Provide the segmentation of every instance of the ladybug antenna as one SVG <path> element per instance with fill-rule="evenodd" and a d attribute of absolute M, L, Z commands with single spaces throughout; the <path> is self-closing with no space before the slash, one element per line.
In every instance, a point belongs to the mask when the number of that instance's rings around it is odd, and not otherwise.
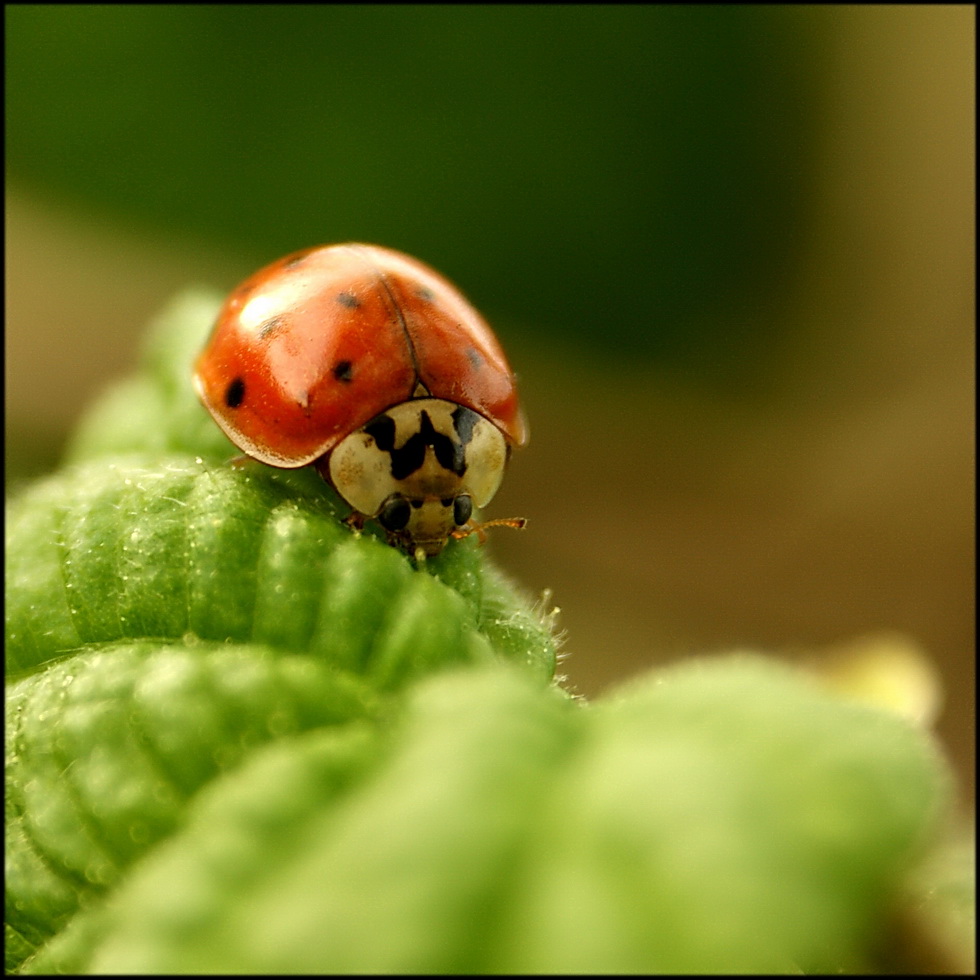
<path fill-rule="evenodd" d="M 527 518 L 503 518 L 480 522 L 470 518 L 463 526 L 450 532 L 453 538 L 462 539 L 476 532 L 480 546 L 484 544 L 487 538 L 486 529 L 495 526 L 504 526 L 516 529 L 524 529 L 527 524 Z"/>

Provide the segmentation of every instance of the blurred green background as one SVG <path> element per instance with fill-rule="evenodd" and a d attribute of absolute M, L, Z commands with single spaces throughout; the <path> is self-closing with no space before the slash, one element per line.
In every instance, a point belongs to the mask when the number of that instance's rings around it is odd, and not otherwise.
<path fill-rule="evenodd" d="M 492 553 L 530 590 L 552 589 L 568 631 L 566 673 L 588 695 L 647 665 L 696 651 L 741 645 L 803 655 L 879 629 L 900 629 L 939 664 L 948 698 L 940 726 L 972 794 L 974 603 L 974 8 L 967 6 L 24 6 L 7 6 L 7 486 L 52 467 L 75 420 L 106 382 L 132 368 L 145 321 L 179 288 L 196 282 L 229 288 L 259 266 L 298 247 L 347 240 L 375 242 L 413 253 L 451 278 L 493 322 L 519 374 L 533 432 L 488 516 L 527 515 L 526 534 L 496 533 Z"/>
<path fill-rule="evenodd" d="M 364 240 L 393 244 L 457 275 L 478 304 L 529 320 L 540 332 L 622 355 L 685 360 L 699 375 L 716 368 L 733 381 L 781 330 L 760 315 L 775 284 L 792 278 L 805 236 L 812 171 L 813 62 L 804 21 L 791 9 L 687 7 L 305 6 L 84 6 L 15 8 L 8 10 L 8 160 L 11 176 L 64 191 L 121 218 L 137 218 L 169 236 L 194 234 L 263 262 L 304 242 Z M 723 329 L 713 313 L 738 311 Z"/>

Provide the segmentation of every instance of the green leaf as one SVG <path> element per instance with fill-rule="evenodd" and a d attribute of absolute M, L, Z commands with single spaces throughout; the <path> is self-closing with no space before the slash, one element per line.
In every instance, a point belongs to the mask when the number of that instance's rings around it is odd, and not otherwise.
<path fill-rule="evenodd" d="M 722 658 L 652 675 L 592 710 L 541 688 L 524 672 L 501 666 L 446 674 L 417 684 L 380 737 L 317 731 L 277 740 L 217 781 L 193 803 L 184 826 L 135 869 L 97 913 L 82 958 L 70 934 L 34 964 L 34 969 L 84 969 L 95 973 L 554 972 L 821 972 L 849 964 L 873 934 L 891 884 L 925 840 L 942 796 L 944 773 L 927 738 L 895 717 L 832 699 L 797 675 L 761 659 Z M 350 776 L 347 752 L 357 755 L 360 776 Z"/>
<path fill-rule="evenodd" d="M 976 844 L 975 824 L 972 818 L 959 825 L 954 825 L 926 855 L 906 881 L 902 904 L 898 908 L 893 935 L 887 937 L 888 945 L 883 947 L 880 957 L 891 972 L 916 974 L 972 974 L 976 972 Z"/>
<path fill-rule="evenodd" d="M 366 683 L 307 656 L 281 656 L 259 646 L 208 645 L 163 646 L 145 642 L 79 653 L 7 687 L 7 920 L 23 934 L 38 936 L 60 927 L 68 916 L 115 884 L 126 867 L 178 827 L 190 799 L 203 786 L 240 763 L 256 746 L 294 733 L 369 717 L 377 713 L 377 699 Z"/>
<path fill-rule="evenodd" d="M 191 293 L 178 300 L 153 328 L 139 372 L 107 394 L 81 426 L 68 466 L 22 493 L 7 509 L 6 916 L 8 970 L 33 973 L 622 972 L 829 971 L 859 966 L 883 928 L 884 911 L 931 834 L 947 795 L 947 773 L 928 736 L 890 714 L 835 698 L 795 672 L 759 657 L 716 658 L 654 673 L 588 706 L 555 688 L 552 617 L 522 597 L 470 538 L 419 564 L 386 543 L 379 532 L 354 533 L 340 522 L 347 510 L 316 473 L 227 463 L 234 450 L 197 402 L 190 386 L 191 363 L 217 306 L 211 294 Z"/>
<path fill-rule="evenodd" d="M 543 680 L 551 677 L 555 655 L 548 628 L 498 579 L 493 579 L 486 604 L 482 600 L 480 566 L 471 543 L 451 544 L 448 555 L 417 570 L 406 556 L 367 534 L 358 539 L 337 520 L 343 511 L 316 478 L 303 485 L 298 476 L 256 465 L 243 469 L 208 465 L 182 457 L 109 457 L 66 470 L 31 489 L 8 509 L 7 666 L 12 675 L 23 674 L 85 646 L 145 638 L 179 643 L 188 638 L 238 643 L 255 642 L 290 651 L 314 653 L 326 663 L 367 676 L 378 689 L 399 686 L 442 665 L 505 656 L 529 662 Z M 465 596 L 442 581 L 465 581 Z M 514 633 L 534 642 L 516 647 Z"/>
<path fill-rule="evenodd" d="M 947 787 L 944 768 L 929 740 L 892 716 L 827 697 L 800 674 L 761 658 L 733 656 L 689 663 L 649 675 L 612 694 L 592 712 L 590 741 L 559 779 L 534 841 L 542 858 L 525 896 L 512 910 L 510 948 L 502 968 L 534 972 L 634 972 L 699 973 L 830 972 L 844 967 L 873 931 L 890 883 L 931 829 Z"/>

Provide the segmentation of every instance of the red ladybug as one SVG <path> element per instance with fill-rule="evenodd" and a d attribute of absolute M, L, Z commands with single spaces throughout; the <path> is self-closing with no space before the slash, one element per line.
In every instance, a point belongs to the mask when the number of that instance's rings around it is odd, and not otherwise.
<path fill-rule="evenodd" d="M 490 327 L 447 280 L 418 260 L 386 248 L 358 243 L 317 247 L 293 253 L 261 269 L 232 292 L 197 363 L 193 383 L 203 403 L 232 442 L 251 457 L 273 466 L 294 469 L 311 463 L 354 509 L 347 521 L 357 528 L 373 517 L 388 531 L 389 541 L 415 554 L 438 555 L 449 536 L 461 537 L 495 523 L 523 526 L 523 521 L 474 522 L 471 509 L 485 507 L 498 489 L 511 448 L 527 443 L 527 427 L 519 405 L 513 373 Z"/>

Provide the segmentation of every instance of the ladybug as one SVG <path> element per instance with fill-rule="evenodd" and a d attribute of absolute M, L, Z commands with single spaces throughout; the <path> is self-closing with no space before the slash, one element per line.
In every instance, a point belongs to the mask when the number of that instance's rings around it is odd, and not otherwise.
<path fill-rule="evenodd" d="M 494 524 L 523 527 L 521 519 L 476 523 L 471 512 L 486 505 L 499 488 L 511 449 L 526 444 L 529 434 L 518 400 L 514 376 L 490 327 L 451 283 L 418 260 L 384 247 L 354 243 L 315 247 L 295 252 L 261 269 L 236 288 L 225 301 L 208 342 L 197 362 L 193 382 L 202 402 L 231 441 L 247 455 L 274 467 L 297 468 L 311 464 L 353 509 L 346 522 L 358 530 L 369 517 L 384 527 L 390 543 L 416 556 L 439 554 L 450 536 L 461 537 Z"/>

